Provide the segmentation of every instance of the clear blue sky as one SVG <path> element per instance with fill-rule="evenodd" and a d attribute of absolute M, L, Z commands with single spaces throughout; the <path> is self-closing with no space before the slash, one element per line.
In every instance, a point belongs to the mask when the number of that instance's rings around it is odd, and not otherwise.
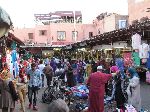
<path fill-rule="evenodd" d="M 92 22 L 96 17 L 99 14 L 105 12 L 114 12 L 120 14 L 128 14 L 128 5 L 127 0 L 0 0 L 0 6 L 8 12 L 13 22 L 15 27 L 24 27 L 24 24 L 26 27 L 30 27 L 34 26 L 35 22 L 34 21 L 34 13 L 47 13 L 55 11 L 73 11 L 75 10 L 82 11 L 83 19 L 83 23 L 92 23 Z"/>

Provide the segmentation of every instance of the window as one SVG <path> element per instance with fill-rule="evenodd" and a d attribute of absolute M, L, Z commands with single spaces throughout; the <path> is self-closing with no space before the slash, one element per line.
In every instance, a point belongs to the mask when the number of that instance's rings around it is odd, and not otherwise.
<path fill-rule="evenodd" d="M 28 33 L 28 35 L 29 39 L 33 39 L 33 33 Z"/>
<path fill-rule="evenodd" d="M 76 31 L 72 31 L 72 40 L 75 40 L 76 37 L 76 40 L 78 36 L 78 32 Z"/>
<path fill-rule="evenodd" d="M 39 33 L 40 36 L 46 36 L 47 35 L 47 31 L 45 30 L 40 30 Z"/>
<path fill-rule="evenodd" d="M 64 31 L 57 31 L 57 40 L 62 41 L 66 39 L 66 32 Z"/>
<path fill-rule="evenodd" d="M 93 37 L 93 32 L 89 32 L 89 38 Z"/>
<path fill-rule="evenodd" d="M 127 21 L 125 20 L 119 20 L 119 29 L 126 28 L 127 26 Z"/>

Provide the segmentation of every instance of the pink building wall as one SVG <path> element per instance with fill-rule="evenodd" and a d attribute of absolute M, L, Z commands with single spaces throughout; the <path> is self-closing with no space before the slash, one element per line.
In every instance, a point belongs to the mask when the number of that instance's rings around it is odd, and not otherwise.
<path fill-rule="evenodd" d="M 94 26 L 95 25 L 97 33 L 97 35 L 100 34 L 104 34 L 102 33 L 108 32 L 119 29 L 119 20 L 126 20 L 126 26 L 128 26 L 128 16 L 126 15 L 121 15 L 114 13 L 107 15 L 102 19 L 101 20 L 95 19 L 93 22 Z"/>
<path fill-rule="evenodd" d="M 128 6 L 129 20 L 130 25 L 134 19 L 135 21 L 136 19 L 140 20 L 142 17 L 146 17 L 146 16 L 150 18 L 150 12 L 146 12 L 149 10 L 146 8 L 150 8 L 150 0 L 128 0 Z"/>
<path fill-rule="evenodd" d="M 23 28 L 21 29 L 15 28 L 13 34 L 14 32 L 15 36 L 22 40 L 24 43 L 26 39 L 27 40 L 30 40 L 28 34 L 29 33 L 33 33 L 34 38 L 33 36 L 32 42 L 37 43 L 47 43 L 47 42 L 54 45 L 65 45 L 75 42 L 72 37 L 72 31 L 74 31 L 74 24 L 68 23 L 52 23 L 49 25 L 38 25 L 34 27 L 36 28 Z M 91 24 L 82 24 L 80 23 L 75 25 L 76 29 L 77 33 L 78 31 L 77 41 L 81 41 L 86 39 L 89 38 L 89 32 L 93 32 L 93 35 L 96 35 L 97 33 L 95 25 Z M 66 39 L 64 40 L 59 41 L 57 38 L 57 31 L 65 31 L 66 33 Z M 39 31 L 41 30 L 45 30 L 47 31 L 46 35 L 39 35 Z"/>

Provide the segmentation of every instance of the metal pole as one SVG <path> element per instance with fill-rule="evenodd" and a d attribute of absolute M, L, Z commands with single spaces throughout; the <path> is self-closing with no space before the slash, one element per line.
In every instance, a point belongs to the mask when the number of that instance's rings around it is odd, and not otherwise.
<path fill-rule="evenodd" d="M 75 15 L 75 11 L 73 12 L 74 14 L 74 28 L 75 40 L 75 44 L 76 42 L 76 20 Z"/>

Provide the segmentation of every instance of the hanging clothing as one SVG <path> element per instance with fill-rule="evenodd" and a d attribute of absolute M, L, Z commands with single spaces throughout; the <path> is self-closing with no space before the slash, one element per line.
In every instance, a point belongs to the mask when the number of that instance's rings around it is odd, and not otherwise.
<path fill-rule="evenodd" d="M 119 69 L 120 70 L 124 69 L 124 60 L 121 58 L 116 58 L 115 63 L 116 65 Z"/>
<path fill-rule="evenodd" d="M 16 42 L 12 42 L 11 47 L 13 50 L 16 50 L 17 45 Z"/>
<path fill-rule="evenodd" d="M 6 63 L 6 56 L 3 56 L 2 59 L 2 63 Z"/>
<path fill-rule="evenodd" d="M 123 54 L 124 62 L 124 66 L 128 67 L 126 66 L 131 65 L 132 65 L 133 61 L 132 63 L 132 54 L 130 53 L 125 53 Z"/>
<path fill-rule="evenodd" d="M 10 63 L 10 69 L 11 79 L 14 79 L 13 72 L 13 63 Z"/>
<path fill-rule="evenodd" d="M 150 68 L 150 51 L 147 53 L 149 54 L 149 58 L 147 60 L 146 66 L 149 70 Z"/>
<path fill-rule="evenodd" d="M 125 77 L 124 70 L 125 61 L 121 58 L 116 58 L 115 62 L 117 67 L 119 68 L 121 75 L 122 79 L 123 78 Z"/>
<path fill-rule="evenodd" d="M 132 54 L 132 58 L 134 62 L 135 67 L 136 66 L 140 66 L 140 60 L 139 53 L 137 52 L 133 52 Z"/>
<path fill-rule="evenodd" d="M 19 66 L 17 62 L 17 60 L 14 64 L 14 71 L 15 75 L 14 73 L 14 77 L 15 79 L 17 75 L 18 77 L 19 73 Z"/>
<path fill-rule="evenodd" d="M 148 52 L 150 49 L 149 50 L 149 45 L 144 43 L 143 44 L 139 46 L 139 56 L 141 59 L 144 58 L 149 58 Z"/>
<path fill-rule="evenodd" d="M 150 71 L 147 71 L 146 74 L 146 81 L 149 85 L 150 83 Z"/>
<path fill-rule="evenodd" d="M 17 61 L 17 54 L 16 50 L 12 50 L 11 57 L 12 55 L 12 63 L 16 63 L 14 62 Z"/>
<path fill-rule="evenodd" d="M 89 77 L 88 82 L 87 80 L 87 85 L 89 85 L 89 112 L 103 112 L 104 110 L 104 99 L 105 85 L 107 82 L 112 76 L 111 74 L 107 74 L 99 72 L 94 72 L 96 73 L 92 73 Z"/>
<path fill-rule="evenodd" d="M 132 39 L 132 48 L 135 49 L 139 49 L 139 47 L 141 44 L 141 36 L 140 35 L 136 33 L 137 34 L 135 34 L 131 37 Z"/>

